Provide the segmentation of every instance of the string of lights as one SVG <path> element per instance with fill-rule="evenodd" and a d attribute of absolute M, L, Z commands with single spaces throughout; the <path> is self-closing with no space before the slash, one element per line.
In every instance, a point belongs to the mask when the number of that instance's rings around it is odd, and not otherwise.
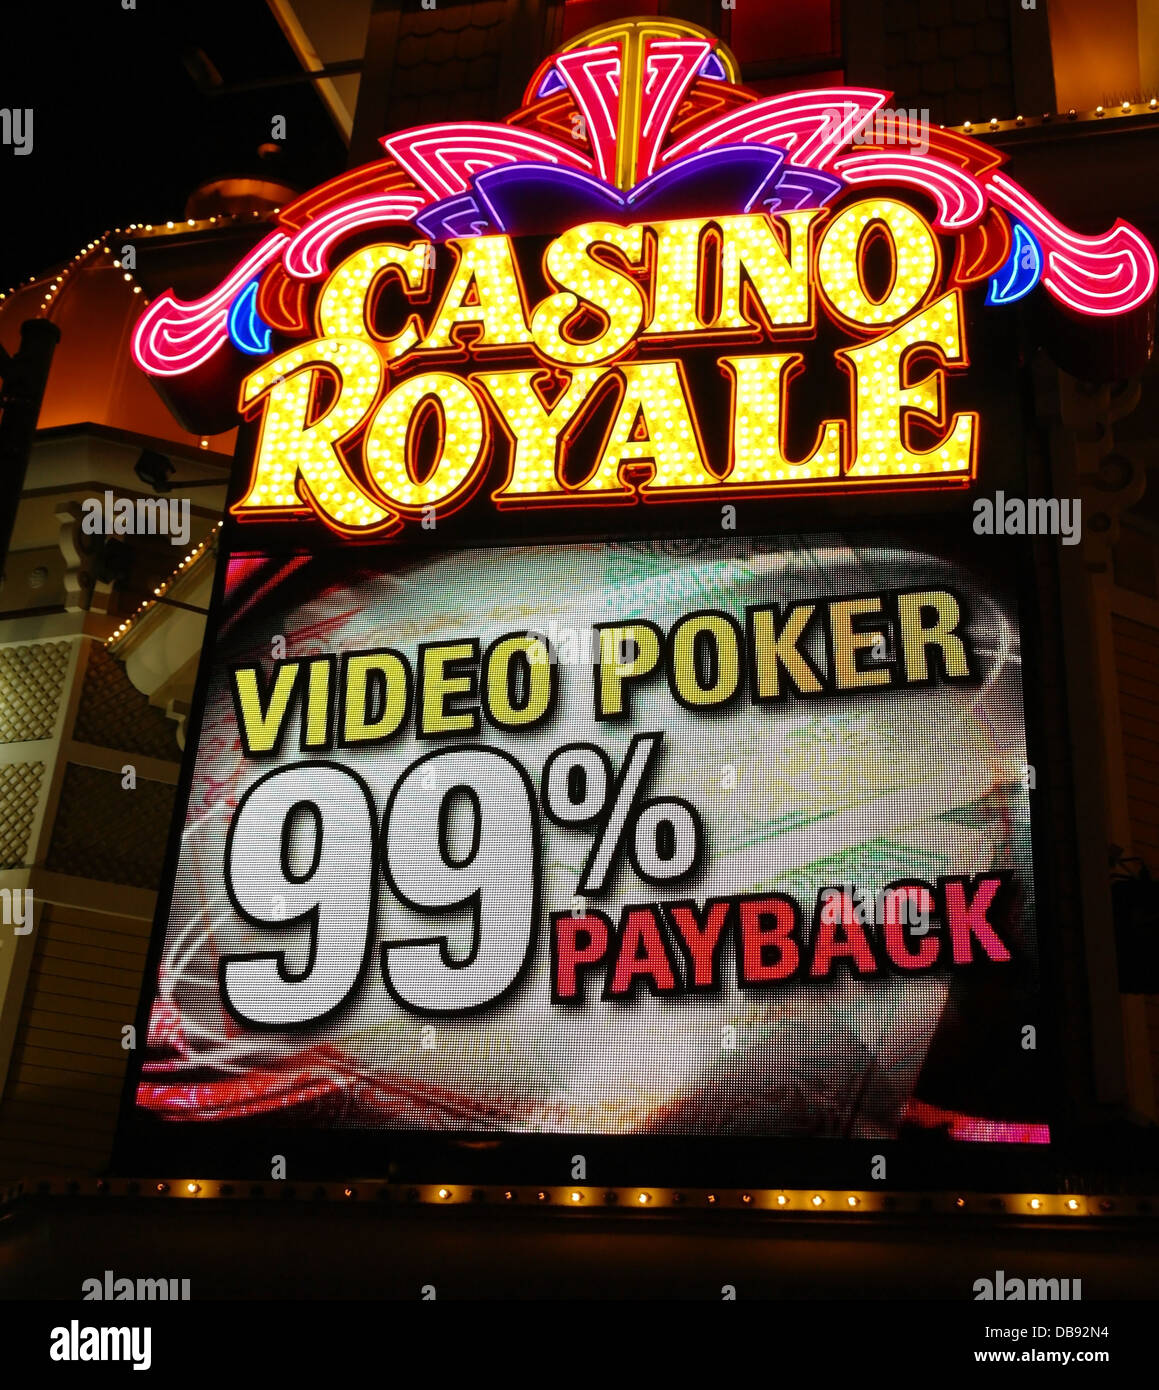
<path fill-rule="evenodd" d="M 156 237 L 206 230 L 219 225 L 234 224 L 248 220 L 243 213 L 214 214 L 202 219 L 169 220 L 164 224 L 132 223 L 127 226 L 109 229 L 79 249 L 62 268 L 31 276 L 0 293 L 0 303 L 24 290 L 42 285 L 46 287 L 37 315 L 41 317 L 48 316 L 50 308 L 75 270 L 82 268 L 95 257 L 115 254 L 120 248 L 112 244 L 114 239 L 132 235 Z M 123 266 L 120 259 L 112 259 L 111 266 L 122 273 L 124 280 L 131 285 L 133 293 L 142 296 L 142 303 L 147 305 L 150 301 L 130 271 Z M 263 214 L 256 210 L 251 213 L 251 218 L 261 218 Z M 272 215 L 279 213 L 281 208 L 273 208 Z"/>
<path fill-rule="evenodd" d="M 215 537 L 223 524 L 219 520 L 212 528 L 206 537 L 181 560 L 175 570 L 153 590 L 153 597 L 145 599 L 130 617 L 126 618 L 104 642 L 105 649 L 114 649 L 125 638 L 136 623 L 150 610 L 160 602 L 176 582 L 201 559 L 212 550 Z"/>
<path fill-rule="evenodd" d="M 1039 117 L 1019 115 L 1005 118 L 992 117 L 987 121 L 968 120 L 956 125 L 940 125 L 939 128 L 958 131 L 968 135 L 1049 126 L 1061 121 L 1072 123 L 1095 121 L 1112 118 L 1153 116 L 1159 112 L 1159 97 L 1153 97 L 1146 101 L 1133 102 L 1126 100 L 1106 107 L 1101 105 L 1085 110 L 1069 109 L 1042 113 Z"/>
<path fill-rule="evenodd" d="M 1012 1219 L 1152 1219 L 1159 1215 L 1159 1200 L 1151 1196 L 1114 1194 L 954 1192 L 894 1192 L 819 1188 L 767 1189 L 559 1186 L 484 1186 L 441 1184 L 413 1185 L 383 1181 L 306 1183 L 178 1179 L 76 1178 L 58 1177 L 22 1181 L 0 1192 L 0 1207 L 33 1197 L 115 1197 L 149 1199 L 277 1201 L 372 1202 L 418 1206 L 488 1205 L 578 1210 L 747 1212 L 807 1217 L 828 1216 L 970 1215 Z"/>

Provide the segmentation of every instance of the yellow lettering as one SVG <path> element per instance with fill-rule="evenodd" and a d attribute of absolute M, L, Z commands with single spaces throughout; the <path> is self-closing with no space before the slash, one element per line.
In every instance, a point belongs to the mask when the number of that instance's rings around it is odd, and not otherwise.
<path fill-rule="evenodd" d="M 631 464 L 652 464 L 651 477 L 638 488 L 643 498 L 663 490 L 668 493 L 695 492 L 707 486 L 719 485 L 720 480 L 705 465 L 702 446 L 689 406 L 683 368 L 675 361 L 622 363 L 617 369 L 624 379 L 624 391 L 593 474 L 576 490 L 577 494 L 597 494 L 605 497 L 630 496 L 634 489 L 622 480 L 622 469 Z"/>
<path fill-rule="evenodd" d="M 946 362 L 962 361 L 959 292 L 952 291 L 884 336 L 862 346 L 838 351 L 837 358 L 846 364 L 854 382 L 854 455 L 846 476 L 974 474 L 977 414 L 956 413 L 946 425 L 944 398 L 945 371 L 939 368 L 912 385 L 903 385 L 908 360 L 921 348 L 927 348 Z M 927 450 L 914 450 L 907 440 L 915 413 L 925 417 L 927 423 L 947 430 L 940 443 Z"/>
<path fill-rule="evenodd" d="M 366 457 L 370 473 L 385 495 L 403 509 L 416 510 L 454 497 L 467 486 L 477 466 L 482 462 L 488 433 L 483 410 L 470 385 L 447 373 L 425 373 L 407 379 L 386 395 L 367 432 Z M 438 426 L 438 451 L 435 465 L 423 482 L 418 482 L 414 456 L 419 423 L 426 408 L 436 411 Z"/>
<path fill-rule="evenodd" d="M 837 477 L 840 471 L 844 428 L 841 421 L 824 421 L 812 451 L 800 462 L 788 462 L 783 451 L 787 420 L 786 400 L 788 384 L 804 366 L 804 355 L 794 354 L 721 358 L 720 367 L 734 377 L 731 441 L 731 465 L 725 479 L 730 489 L 748 485 L 763 489 L 816 478 Z"/>
<path fill-rule="evenodd" d="M 950 679 L 967 678 L 972 675 L 964 642 L 956 632 L 962 615 L 955 595 L 943 590 L 931 590 L 898 595 L 897 605 L 906 682 L 921 682 L 931 679 L 927 653 L 929 648 L 936 647 L 940 653 L 945 675 Z M 934 614 L 934 622 L 929 627 L 923 624 L 923 614 L 928 611 Z"/>
<path fill-rule="evenodd" d="M 558 395 L 550 410 L 544 408 L 535 383 L 549 378 L 550 374 L 540 371 L 517 371 L 481 374 L 472 379 L 485 387 L 511 437 L 513 446 L 509 478 L 491 495 L 501 506 L 508 497 L 528 502 L 540 499 L 549 502 L 571 495 L 560 479 L 559 455 L 562 438 L 598 382 L 606 376 L 608 369 L 601 367 L 580 367 L 573 372 L 565 390 Z"/>
<path fill-rule="evenodd" d="M 889 670 L 880 666 L 864 670 L 858 668 L 857 652 L 873 647 L 880 639 L 880 631 L 853 631 L 853 619 L 858 616 L 882 613 L 882 604 L 879 596 L 831 602 L 828 607 L 829 625 L 832 638 L 833 671 L 836 689 L 840 691 L 888 684 L 890 680 Z"/>
<path fill-rule="evenodd" d="M 486 708 L 489 719 L 498 726 L 512 728 L 533 726 L 545 716 L 552 703 L 554 683 L 550 652 L 542 639 L 531 635 L 516 635 L 499 640 L 488 652 L 486 666 Z M 513 672 L 520 669 L 526 674 L 526 688 L 520 705 L 513 702 Z"/>
<path fill-rule="evenodd" d="M 478 644 L 472 640 L 448 643 L 436 643 L 422 647 L 420 652 L 418 709 L 420 738 L 444 734 L 475 733 L 480 725 L 477 709 L 457 710 L 450 707 L 449 700 L 453 697 L 475 698 L 477 691 L 476 671 L 452 670 L 478 659 Z"/>
<path fill-rule="evenodd" d="M 276 750 L 281 740 L 289 707 L 297 682 L 302 662 L 292 661 L 278 664 L 272 687 L 264 700 L 259 683 L 258 667 L 239 667 L 231 672 L 232 693 L 244 753 L 248 757 L 270 753 Z"/>
<path fill-rule="evenodd" d="M 429 289 L 429 242 L 418 242 L 410 246 L 379 244 L 363 248 L 341 263 L 330 276 L 319 301 L 317 316 L 320 338 L 374 338 L 388 361 L 401 356 L 417 344 L 422 335 L 422 325 L 417 315 L 409 315 L 402 329 L 391 337 L 380 339 L 370 333 L 369 324 L 372 291 L 388 271 L 397 271 L 409 299 L 421 298 Z"/>
<path fill-rule="evenodd" d="M 382 358 L 370 342 L 359 338 L 321 339 L 280 355 L 244 380 L 240 400 L 243 410 L 264 396 L 264 408 L 249 490 L 231 509 L 234 515 L 271 510 L 308 513 L 311 506 L 333 527 L 350 533 L 398 528 L 398 514 L 380 505 L 351 474 L 337 445 L 356 430 L 376 398 L 383 375 Z M 337 380 L 339 389 L 325 411 L 315 417 L 316 394 L 324 376 Z"/>
<path fill-rule="evenodd" d="M 712 330 L 751 331 L 762 327 L 805 326 L 812 322 L 812 288 L 809 274 L 811 229 L 821 209 L 780 213 L 776 221 L 788 231 L 787 255 L 769 218 L 761 213 L 715 219 L 721 234 L 720 269 L 720 309 L 707 327 Z"/>
<path fill-rule="evenodd" d="M 422 345 L 425 350 L 441 350 L 454 346 L 458 328 L 479 325 L 483 330 L 474 340 L 472 347 L 513 346 L 531 341 L 519 280 L 515 267 L 509 238 L 501 235 L 465 238 L 450 242 L 458 257 L 456 267 L 427 336 Z"/>
<path fill-rule="evenodd" d="M 624 349 L 639 331 L 644 311 L 643 294 L 634 279 L 591 254 L 596 247 L 607 246 L 620 250 L 630 263 L 639 263 L 643 253 L 643 224 L 624 227 L 606 223 L 587 223 L 565 232 L 550 243 L 545 256 L 545 270 L 562 291 L 547 296 L 534 310 L 530 324 L 536 347 L 548 358 L 565 366 L 605 362 Z M 599 336 L 581 341 L 571 336 L 576 320 L 594 308 L 605 325 Z"/>
<path fill-rule="evenodd" d="M 849 325 L 880 329 L 898 322 L 920 304 L 933 285 L 939 270 L 938 246 L 930 228 L 918 214 L 904 204 L 881 198 L 860 201 L 843 210 L 825 230 L 819 249 L 817 265 L 820 284 L 834 312 Z M 887 238 L 892 264 L 891 284 L 882 299 L 871 299 L 864 282 L 864 255 L 872 239 L 879 234 Z"/>
<path fill-rule="evenodd" d="M 409 669 L 404 659 L 390 648 L 379 651 L 353 654 L 345 661 L 343 730 L 342 738 L 344 745 L 386 741 L 399 730 L 406 716 L 409 699 Z M 371 700 L 377 701 L 379 707 L 372 715 Z"/>
<path fill-rule="evenodd" d="M 824 688 L 810 661 L 797 646 L 816 609 L 815 604 L 795 604 L 787 613 L 780 618 L 775 605 L 750 610 L 749 619 L 756 679 L 755 699 L 759 702 L 779 699 L 785 691 L 781 685 L 780 674 L 782 666 L 797 695 L 819 694 Z"/>
<path fill-rule="evenodd" d="M 678 700 L 685 705 L 700 708 L 722 705 L 732 698 L 739 688 L 741 676 L 740 643 L 734 622 L 722 613 L 692 613 L 680 621 L 671 632 L 672 671 L 674 692 Z M 702 648 L 712 653 L 708 665 L 708 684 L 701 683 L 698 655 Z"/>
<path fill-rule="evenodd" d="M 655 670 L 660 659 L 661 649 L 660 634 L 650 622 L 640 621 L 626 624 L 598 625 L 599 661 L 596 673 L 596 719 L 615 719 L 628 713 L 625 682 L 643 679 Z"/>

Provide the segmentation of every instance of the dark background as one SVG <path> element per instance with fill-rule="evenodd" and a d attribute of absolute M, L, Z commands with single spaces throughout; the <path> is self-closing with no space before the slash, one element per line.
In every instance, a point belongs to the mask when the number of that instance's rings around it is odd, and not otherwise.
<path fill-rule="evenodd" d="M 264 0 L 135 0 L 136 10 L 124 10 L 119 0 L 14 0 L 4 5 L 0 44 L 0 108 L 33 108 L 33 150 L 23 157 L 0 145 L 0 194 L 4 218 L 0 235 L 0 292 L 63 260 L 111 227 L 180 218 L 188 194 L 204 179 L 267 170 L 303 190 L 325 180 L 346 167 L 346 148 L 309 81 L 240 92 L 201 92 L 190 71 L 205 70 L 193 55 L 201 49 L 227 87 L 274 77 L 300 75 L 300 67 Z M 280 155 L 259 159 L 258 146 L 269 141 L 273 116 L 286 117 L 286 135 Z"/>

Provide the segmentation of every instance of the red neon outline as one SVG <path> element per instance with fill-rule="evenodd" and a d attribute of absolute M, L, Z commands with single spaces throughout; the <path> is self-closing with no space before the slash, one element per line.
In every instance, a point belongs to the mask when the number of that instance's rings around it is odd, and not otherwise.
<path fill-rule="evenodd" d="M 318 279 L 327 273 L 329 253 L 335 243 L 358 227 L 395 222 L 408 222 L 430 201 L 422 193 L 378 194 L 342 203 L 310 221 L 293 238 L 283 253 L 283 265 L 290 276 L 306 280 Z"/>
<path fill-rule="evenodd" d="M 470 177 L 484 170 L 511 163 L 530 162 L 560 164 L 594 173 L 591 159 L 549 136 L 504 124 L 487 122 L 454 122 L 413 128 L 380 138 L 380 142 L 431 199 L 437 200 L 468 191 Z"/>
<path fill-rule="evenodd" d="M 305 336 L 309 331 L 308 296 L 308 282 L 290 279 L 276 263 L 262 277 L 259 283 L 257 298 L 258 313 L 269 326 L 283 333 Z"/>
<path fill-rule="evenodd" d="M 616 155 L 621 98 L 622 61 L 620 42 L 559 54 L 554 61 L 577 105 L 584 121 L 588 140 L 594 151 L 595 170 L 604 181 L 615 185 Z M 609 105 L 609 95 L 614 103 L 614 112 Z"/>
<path fill-rule="evenodd" d="M 986 201 L 984 189 L 972 175 L 930 157 L 909 153 L 877 151 L 839 156 L 832 164 L 833 171 L 848 183 L 855 185 L 878 183 L 898 183 L 929 194 L 937 204 L 938 213 L 933 226 L 942 232 L 957 232 L 977 222 L 985 212 Z"/>
<path fill-rule="evenodd" d="M 391 193 L 415 193 L 420 191 L 394 158 L 385 156 L 336 176 L 299 196 L 281 210 L 278 223 L 292 234 L 336 207 L 369 196 L 380 196 Z"/>
<path fill-rule="evenodd" d="M 785 94 L 751 103 L 700 128 L 664 152 L 660 162 L 666 164 L 702 150 L 730 144 L 754 143 L 775 145 L 788 151 L 793 162 L 824 171 L 840 149 L 847 145 L 891 95 L 887 92 L 875 89 L 841 87 Z"/>
<path fill-rule="evenodd" d="M 1010 253 L 1012 238 L 1009 220 L 999 208 L 990 205 L 982 218 L 962 233 L 957 240 L 954 265 L 950 278 L 950 286 L 973 284 L 995 272 L 1004 264 Z"/>
<path fill-rule="evenodd" d="M 693 82 L 683 103 L 678 106 L 662 143 L 662 148 L 677 141 L 690 125 L 705 125 L 741 108 L 753 104 L 758 98 L 746 89 L 730 86 L 723 82 L 705 79 L 698 76 Z"/>
<path fill-rule="evenodd" d="M 139 319 L 133 333 L 131 351 L 134 362 L 144 371 L 154 376 L 177 376 L 195 370 L 208 360 L 228 338 L 227 320 L 231 303 L 238 292 L 280 253 L 289 239 L 284 232 L 276 231 L 268 234 L 238 265 L 225 281 L 203 298 L 190 302 L 179 300 L 170 289 L 158 297 Z"/>
<path fill-rule="evenodd" d="M 555 139 L 556 134 L 584 149 L 594 165 L 594 152 L 586 136 L 580 139 L 574 129 L 569 126 L 570 117 L 580 115 L 570 91 L 566 86 L 505 117 L 504 123 L 522 129 L 531 129 Z"/>
<path fill-rule="evenodd" d="M 655 171 L 661 145 L 671 125 L 672 117 L 696 78 L 700 67 L 713 48 L 707 40 L 650 37 L 645 44 L 645 80 L 641 93 L 641 122 L 638 137 L 636 180 L 644 179 Z M 666 59 L 669 64 L 668 74 L 662 74 L 660 68 Z M 656 92 L 652 90 L 656 80 L 660 83 Z"/>
<path fill-rule="evenodd" d="M 1155 252 L 1139 232 L 1119 218 L 1107 232 L 1091 237 L 1071 232 L 1014 181 L 997 172 L 989 178 L 987 187 L 995 201 L 1030 225 L 1041 242 L 1046 263 L 1041 281 L 1057 300 L 1080 313 L 1101 316 L 1123 314 L 1148 301 L 1155 289 L 1159 273 Z"/>

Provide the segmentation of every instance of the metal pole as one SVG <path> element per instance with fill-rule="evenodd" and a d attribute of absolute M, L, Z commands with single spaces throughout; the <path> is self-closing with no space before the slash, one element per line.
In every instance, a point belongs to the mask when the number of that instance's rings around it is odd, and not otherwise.
<path fill-rule="evenodd" d="M 60 328 L 46 318 L 26 320 L 21 327 L 21 346 L 14 357 L 0 347 L 0 377 L 4 381 L 0 392 L 0 578 L 6 565 L 44 393 L 55 348 L 61 337 Z"/>

